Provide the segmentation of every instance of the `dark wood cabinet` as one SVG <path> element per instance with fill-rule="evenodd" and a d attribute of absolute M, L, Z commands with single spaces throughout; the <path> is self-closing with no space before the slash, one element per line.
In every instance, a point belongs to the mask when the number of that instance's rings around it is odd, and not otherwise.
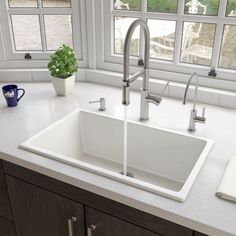
<path fill-rule="evenodd" d="M 53 193 L 12 177 L 6 176 L 7 183 L 9 191 L 10 201 L 12 205 L 14 220 L 16 228 L 17 236 L 68 236 L 70 230 L 74 232 L 70 235 L 85 235 L 84 222 L 84 210 L 82 205 Z"/>
<path fill-rule="evenodd" d="M 156 216 L 147 213 L 112 200 L 98 195 L 80 188 L 73 186 L 50 177 L 43 175 L 39 173 L 19 166 L 5 161 L 3 163 L 5 174 L 15 177 L 38 187 L 60 195 L 64 197 L 80 203 L 84 205 L 101 211 L 107 214 L 123 220 L 135 225 L 137 225 L 163 236 L 193 236 L 193 230 L 175 223 L 168 221 Z"/>
<path fill-rule="evenodd" d="M 194 231 L 194 232 L 193 236 L 206 236 L 208 235 L 198 232 Z"/>
<path fill-rule="evenodd" d="M 161 236 L 158 234 L 154 233 L 135 225 L 119 219 L 110 215 L 106 214 L 102 212 L 89 207 L 86 207 L 86 219 L 87 235 L 90 236 Z"/>
<path fill-rule="evenodd" d="M 0 217 L 0 236 L 15 236 L 15 231 L 17 236 L 68 236 L 73 235 L 86 236 L 202 236 L 204 235 L 185 227 L 141 211 L 120 203 L 57 180 L 33 171 L 5 161 L 2 161 L 4 172 L 0 164 L 0 179 L 4 184 L 0 185 L 4 191 L 5 198 L 0 199 L 0 210 L 5 208 L 1 204 L 4 200 L 8 205 L 9 209 L 3 211 L 8 213 L 15 222 Z M 8 197 L 9 195 L 11 207 L 10 208 Z"/>
<path fill-rule="evenodd" d="M 4 218 L 0 217 L 0 235 L 3 236 L 16 236 L 15 231 L 14 225 L 13 222 L 10 221 Z"/>
<path fill-rule="evenodd" d="M 8 197 L 7 189 L 5 181 L 4 171 L 3 170 L 2 162 L 0 159 L 0 217 L 3 217 L 7 219 L 12 220 L 12 217 L 10 205 Z"/>
<path fill-rule="evenodd" d="M 15 230 L 14 225 L 12 221 L 12 217 L 10 203 L 9 201 L 7 188 L 5 178 L 2 162 L 0 159 L 0 235 L 3 236 L 15 236 Z"/>

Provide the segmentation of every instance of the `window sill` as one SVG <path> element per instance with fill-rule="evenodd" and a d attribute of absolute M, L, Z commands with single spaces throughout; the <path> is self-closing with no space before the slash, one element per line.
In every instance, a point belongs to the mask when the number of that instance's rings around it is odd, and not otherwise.
<path fill-rule="evenodd" d="M 198 100 L 199 102 L 211 105 L 225 107 L 225 108 L 236 109 L 236 92 L 206 87 L 200 85 L 198 93 Z M 120 73 L 111 72 L 99 70 L 86 70 L 86 74 L 85 78 L 86 81 L 91 82 L 114 86 L 117 87 L 122 87 L 122 74 Z M 185 88 L 185 83 L 170 82 L 170 83 L 165 93 L 165 96 L 183 100 Z M 152 93 L 161 94 L 166 84 L 167 80 L 154 79 L 150 78 L 150 90 Z M 133 90 L 140 90 L 142 84 L 142 80 L 138 78 L 138 80 L 134 82 L 131 86 Z M 193 98 L 194 94 L 194 86 L 190 86 L 187 98 L 190 102 Z"/>
<path fill-rule="evenodd" d="M 50 81 L 50 75 L 47 69 L 0 69 L 0 82 L 46 82 Z M 234 109 L 236 109 L 236 92 L 206 87 L 207 86 L 200 86 L 198 94 L 198 101 L 202 103 Z M 78 81 L 84 81 L 113 86 L 118 87 L 122 87 L 122 74 L 120 73 L 112 72 L 101 70 L 80 69 L 76 76 Z M 170 83 L 165 93 L 165 96 L 174 98 L 182 100 L 183 98 L 185 87 L 185 83 L 171 82 Z M 166 84 L 167 80 L 154 79 L 150 78 L 150 90 L 152 93 L 161 94 Z M 142 84 L 142 80 L 138 79 L 131 86 L 133 90 L 139 91 Z M 192 100 L 194 95 L 194 86 L 190 86 L 188 94 L 188 100 Z M 236 82 L 229 82 L 234 84 L 235 87 Z M 226 83 L 226 81 L 221 81 L 222 83 Z"/>

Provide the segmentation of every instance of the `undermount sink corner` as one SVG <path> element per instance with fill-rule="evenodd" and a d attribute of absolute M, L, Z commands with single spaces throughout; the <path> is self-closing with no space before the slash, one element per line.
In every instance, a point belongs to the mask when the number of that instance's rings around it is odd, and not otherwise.
<path fill-rule="evenodd" d="M 134 175 L 134 179 L 120 174 L 123 169 L 123 121 L 108 115 L 100 114 L 78 109 L 49 126 L 20 145 L 21 148 L 43 156 L 63 162 L 122 182 L 143 189 L 180 201 L 184 201 L 192 186 L 213 144 L 213 140 L 195 137 L 188 135 L 155 127 L 147 126 L 138 122 L 128 121 L 128 171 Z"/>

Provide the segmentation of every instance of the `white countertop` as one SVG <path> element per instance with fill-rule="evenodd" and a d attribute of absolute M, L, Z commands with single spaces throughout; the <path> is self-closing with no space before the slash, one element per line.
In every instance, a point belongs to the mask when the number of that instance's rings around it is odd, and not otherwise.
<path fill-rule="evenodd" d="M 0 96 L 0 158 L 79 187 L 138 209 L 196 230 L 210 235 L 221 236 L 236 235 L 236 204 L 217 198 L 215 194 L 228 160 L 236 153 L 236 111 L 207 105 L 206 112 L 207 122 L 203 125 L 198 123 L 195 135 L 212 139 L 216 142 L 202 168 L 185 202 L 181 203 L 107 178 L 84 170 L 80 169 L 19 149 L 18 145 L 47 126 L 75 109 L 80 108 L 96 111 L 99 104 L 88 105 L 88 101 L 106 97 L 107 109 L 104 113 L 123 118 L 123 108 L 121 104 L 121 89 L 107 86 L 79 82 L 76 86 L 73 94 L 67 97 L 57 97 L 50 83 L 23 83 L 18 85 L 26 90 L 26 94 L 16 108 L 7 108 L 3 96 Z M 164 98 L 160 106 L 150 105 L 150 120 L 146 123 L 160 127 L 186 133 L 189 120 L 189 112 L 192 107 L 191 102 L 184 107 L 181 101 L 168 98 Z M 139 116 L 140 93 L 132 91 L 128 115 L 129 120 L 137 120 Z"/>

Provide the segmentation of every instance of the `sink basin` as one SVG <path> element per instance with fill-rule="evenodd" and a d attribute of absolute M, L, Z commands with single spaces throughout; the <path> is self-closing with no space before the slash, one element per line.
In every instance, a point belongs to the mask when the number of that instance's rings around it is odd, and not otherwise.
<path fill-rule="evenodd" d="M 21 144 L 20 148 L 84 169 L 155 193 L 180 201 L 184 201 L 205 160 L 212 145 L 213 141 L 163 129 L 148 126 L 139 122 L 128 121 L 128 164 L 127 169 L 135 176 L 133 178 L 119 174 L 123 169 L 123 120 L 110 116 L 82 110 L 77 110 L 56 122 Z"/>

